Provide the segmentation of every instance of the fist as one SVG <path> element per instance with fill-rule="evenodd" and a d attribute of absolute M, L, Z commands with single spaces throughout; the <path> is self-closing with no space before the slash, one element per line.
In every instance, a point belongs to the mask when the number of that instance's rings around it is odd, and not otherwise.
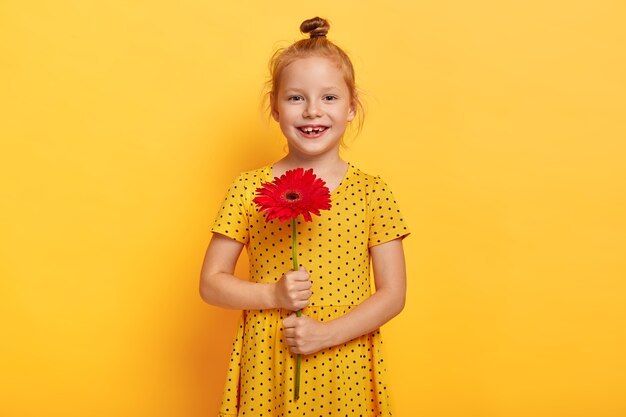
<path fill-rule="evenodd" d="M 307 306 L 312 293 L 310 289 L 311 287 L 310 275 L 302 265 L 297 271 L 289 271 L 285 273 L 275 285 L 275 295 L 277 307 L 295 311 L 299 310 Z"/>
<path fill-rule="evenodd" d="M 333 345 L 331 332 L 326 323 L 320 322 L 303 314 L 300 318 L 297 315 L 293 313 L 283 320 L 285 342 L 292 353 L 308 355 L 319 351 Z"/>

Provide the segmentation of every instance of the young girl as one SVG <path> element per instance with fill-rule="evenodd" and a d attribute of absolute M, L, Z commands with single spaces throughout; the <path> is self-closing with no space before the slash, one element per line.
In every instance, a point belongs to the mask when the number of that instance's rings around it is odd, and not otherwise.
<path fill-rule="evenodd" d="M 402 311 L 405 300 L 405 264 L 402 239 L 410 233 L 388 185 L 378 176 L 369 175 L 339 157 L 339 147 L 346 128 L 353 120 L 360 105 L 356 90 L 353 66 L 345 53 L 326 38 L 329 27 L 327 20 L 315 17 L 302 23 L 300 30 L 311 35 L 274 55 L 271 64 L 270 108 L 272 116 L 279 124 L 288 144 L 288 155 L 273 164 L 239 174 L 230 187 L 212 228 L 213 236 L 208 247 L 201 274 L 200 295 L 208 304 L 243 310 L 232 351 L 220 416 L 390 416 L 385 366 L 381 352 L 382 342 L 379 327 Z M 291 222 L 267 221 L 253 202 L 257 188 L 290 170 L 300 167 L 310 169 L 327 184 L 331 197 L 331 207 L 309 222 L 298 219 L 296 227 L 299 270 L 292 270 Z M 249 282 L 233 276 L 235 265 L 244 245 L 249 255 Z M 296 354 L 302 354 L 299 399 L 294 399 Z M 370 257 L 372 262 L 376 292 L 372 294 L 370 288 Z M 294 312 L 300 309 L 303 314 L 299 318 Z"/>

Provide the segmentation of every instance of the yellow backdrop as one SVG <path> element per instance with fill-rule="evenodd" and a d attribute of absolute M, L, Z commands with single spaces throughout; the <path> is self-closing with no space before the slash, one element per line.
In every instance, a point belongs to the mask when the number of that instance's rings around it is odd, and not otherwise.
<path fill-rule="evenodd" d="M 30 1 L 4 0 L 0 6 L 0 184 L 1 188 L 0 309 L 0 417 L 59 416 L 211 416 L 216 414 L 238 313 L 205 305 L 198 295 L 199 272 L 214 215 L 234 174 L 282 158 L 284 143 L 279 130 L 259 109 L 269 56 L 278 47 L 299 39 L 298 24 L 317 14 L 332 21 L 329 36 L 352 56 L 368 108 L 364 130 L 342 154 L 366 172 L 382 175 L 392 187 L 414 233 L 405 240 L 409 285 L 407 309 L 383 328 L 396 416 L 457 417 L 616 417 L 626 415 L 626 123 L 625 3 L 611 0 L 380 2 L 321 0 L 314 2 Z M 245 256 L 238 265 L 238 274 L 246 276 Z"/>

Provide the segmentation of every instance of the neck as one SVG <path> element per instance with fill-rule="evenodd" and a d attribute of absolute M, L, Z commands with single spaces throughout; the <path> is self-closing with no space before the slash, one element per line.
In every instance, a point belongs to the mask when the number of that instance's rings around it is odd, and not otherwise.
<path fill-rule="evenodd" d="M 311 168 L 316 172 L 329 172 L 345 166 L 347 163 L 343 160 L 342 160 L 338 154 L 319 156 L 312 158 L 308 158 L 305 156 L 296 155 L 291 153 L 279 161 L 286 169 L 292 169 L 300 167 L 304 168 L 305 170 Z"/>

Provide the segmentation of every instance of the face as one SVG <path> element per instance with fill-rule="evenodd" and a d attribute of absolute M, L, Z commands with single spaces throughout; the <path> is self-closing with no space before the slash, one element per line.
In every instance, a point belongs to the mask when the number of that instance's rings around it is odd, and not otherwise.
<path fill-rule="evenodd" d="M 351 99 L 350 92 L 340 69 L 329 59 L 318 57 L 309 57 L 296 60 L 284 68 L 276 94 L 271 100 L 272 116 L 278 123 L 287 140 L 290 153 L 296 153 L 303 157 L 322 156 L 338 152 L 342 137 L 348 124 L 355 116 L 355 108 Z"/>

